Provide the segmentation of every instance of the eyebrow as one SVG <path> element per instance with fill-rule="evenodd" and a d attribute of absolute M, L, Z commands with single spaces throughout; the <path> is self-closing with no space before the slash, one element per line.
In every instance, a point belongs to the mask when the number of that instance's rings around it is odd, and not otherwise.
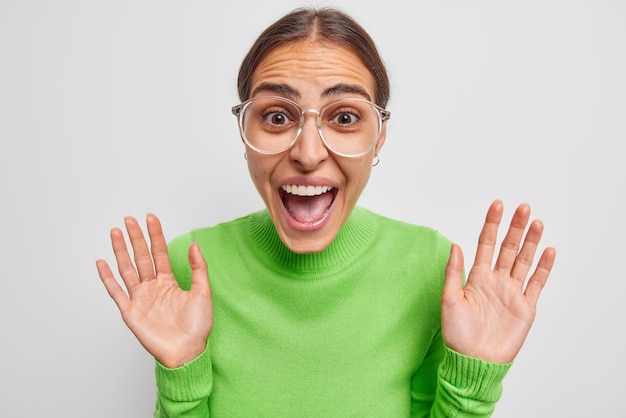
<path fill-rule="evenodd" d="M 289 85 L 287 84 L 269 83 L 265 82 L 258 85 L 252 92 L 251 97 L 255 97 L 256 94 L 260 92 L 271 92 L 289 98 L 293 100 L 300 98 L 300 95 L 298 91 Z"/>
<path fill-rule="evenodd" d="M 265 82 L 258 85 L 252 92 L 250 97 L 254 97 L 258 92 L 270 92 L 275 93 L 281 96 L 289 98 L 295 101 L 301 97 L 300 93 L 294 88 L 288 84 L 270 83 Z M 353 85 L 340 83 L 327 88 L 322 92 L 321 97 L 325 98 L 348 93 L 360 95 L 370 101 L 372 100 L 370 96 L 365 89 L 357 85 Z"/>
<path fill-rule="evenodd" d="M 342 84 L 338 84 L 328 88 L 324 90 L 321 96 L 324 97 L 328 97 L 341 94 L 348 93 L 357 94 L 362 96 L 371 102 L 371 98 L 367 91 L 361 87 L 357 85 Z"/>

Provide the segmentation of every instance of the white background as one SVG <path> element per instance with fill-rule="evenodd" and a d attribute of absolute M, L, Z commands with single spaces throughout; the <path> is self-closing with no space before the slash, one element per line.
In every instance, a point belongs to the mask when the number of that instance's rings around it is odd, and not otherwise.
<path fill-rule="evenodd" d="M 155 394 L 152 360 L 128 331 L 95 272 L 96 258 L 113 259 L 107 232 L 128 214 L 142 218 L 151 210 L 161 217 L 168 239 L 193 228 L 228 220 L 263 207 L 249 179 L 231 107 L 236 102 L 236 76 L 241 59 L 259 32 L 278 17 L 300 5 L 327 5 L 331 3 L 232 1 L 0 1 L 0 176 L 2 188 L 0 227 L 0 298 L 1 366 L 0 415 L 8 417 L 151 417 Z M 626 3 L 620 1 L 383 1 L 339 0 L 334 3 L 356 17 L 373 36 L 390 71 L 392 87 L 391 120 L 387 142 L 360 203 L 383 214 L 406 221 L 433 226 L 463 246 L 468 264 L 472 260 L 476 238 L 489 203 L 497 197 L 504 200 L 507 220 L 518 203 L 528 201 L 546 226 L 544 244 L 557 247 L 557 264 L 540 301 L 536 323 L 506 382 L 495 417 L 625 417 L 624 319 L 625 182 L 623 142 L 626 135 Z"/>

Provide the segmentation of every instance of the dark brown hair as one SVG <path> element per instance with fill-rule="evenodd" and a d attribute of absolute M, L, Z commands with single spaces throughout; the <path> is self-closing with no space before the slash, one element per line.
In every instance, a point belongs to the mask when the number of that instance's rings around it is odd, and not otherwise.
<path fill-rule="evenodd" d="M 273 49 L 286 43 L 307 39 L 318 39 L 332 42 L 348 48 L 358 55 L 363 63 L 370 71 L 373 76 L 376 88 L 375 103 L 380 106 L 385 107 L 389 99 L 390 91 L 389 80 L 387 72 L 383 62 L 371 37 L 355 20 L 343 12 L 333 8 L 299 8 L 282 17 L 264 30 L 256 40 L 241 64 L 238 79 L 238 93 L 241 100 L 248 100 L 250 93 L 250 82 L 254 71 L 261 60 Z"/>

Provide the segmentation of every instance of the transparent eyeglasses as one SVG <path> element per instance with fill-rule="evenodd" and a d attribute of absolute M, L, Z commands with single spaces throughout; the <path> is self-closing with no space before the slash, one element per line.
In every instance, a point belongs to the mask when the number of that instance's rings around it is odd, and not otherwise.
<path fill-rule="evenodd" d="M 383 124 L 391 116 L 390 112 L 366 100 L 358 98 L 343 99 L 326 104 L 319 111 L 315 109 L 304 110 L 296 103 L 283 97 L 270 96 L 253 98 L 233 107 L 231 112 L 237 117 L 241 136 L 245 143 L 257 152 L 265 154 L 276 154 L 285 151 L 294 145 L 302 131 L 306 113 L 315 113 L 317 117 L 317 126 L 320 137 L 328 149 L 338 155 L 348 157 L 357 157 L 365 154 L 372 150 L 379 140 Z"/>

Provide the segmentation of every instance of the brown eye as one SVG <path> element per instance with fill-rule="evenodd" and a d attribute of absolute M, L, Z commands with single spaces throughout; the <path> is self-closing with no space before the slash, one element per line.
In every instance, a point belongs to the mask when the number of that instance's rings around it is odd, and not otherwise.
<path fill-rule="evenodd" d="M 278 112 L 273 112 L 266 115 L 266 120 L 270 123 L 274 125 L 282 125 L 286 124 L 290 122 L 290 120 L 285 114 Z"/>
<path fill-rule="evenodd" d="M 345 112 L 337 115 L 333 118 L 333 122 L 337 124 L 344 125 L 349 125 L 356 122 L 359 118 L 355 115 L 350 113 Z"/>

